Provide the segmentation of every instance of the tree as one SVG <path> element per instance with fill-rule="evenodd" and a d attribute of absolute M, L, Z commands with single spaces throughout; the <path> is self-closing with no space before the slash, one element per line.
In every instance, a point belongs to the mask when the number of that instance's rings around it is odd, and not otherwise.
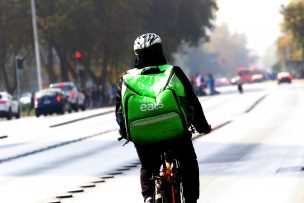
<path fill-rule="evenodd" d="M 250 51 L 246 47 L 246 39 L 245 35 L 235 33 L 231 34 L 226 24 L 222 24 L 222 25 L 215 27 L 210 37 L 208 42 L 202 42 L 198 47 L 194 48 L 190 48 L 188 45 L 184 46 L 183 52 L 186 53 L 186 57 L 183 62 L 185 67 L 191 67 L 192 70 L 190 72 L 193 74 L 199 73 L 206 74 L 210 72 L 217 75 L 226 76 L 234 76 L 238 67 L 243 66 L 247 66 L 254 61 L 254 57 L 250 56 Z"/>
<path fill-rule="evenodd" d="M 74 59 L 74 54 L 78 49 L 83 55 L 82 63 L 85 74 L 97 84 L 103 84 L 111 78 L 111 82 L 115 81 L 123 70 L 133 66 L 134 55 L 132 46 L 134 39 L 142 33 L 151 32 L 157 33 L 162 37 L 168 58 L 171 58 L 171 54 L 177 51 L 183 41 L 193 46 L 201 39 L 206 39 L 206 30 L 212 27 L 211 21 L 216 9 L 216 0 L 191 0 L 187 1 L 179 0 L 157 0 L 153 1 L 147 0 L 119 0 L 115 1 L 109 0 L 60 0 L 52 1 L 36 0 L 38 25 L 39 31 L 41 51 L 43 57 L 42 72 L 49 76 L 49 83 L 58 80 L 75 80 L 77 73 L 77 69 Z M 32 28 L 30 6 L 28 1 L 16 0 L 0 0 L 0 15 L 1 19 L 0 26 L 0 42 L 2 46 L 0 50 L 0 77 L 5 83 L 9 90 L 14 86 L 9 82 L 14 74 L 11 73 L 8 62 L 18 50 L 29 50 L 32 45 Z M 53 67 L 58 60 L 60 64 L 60 72 Z"/>
<path fill-rule="evenodd" d="M 2 86 L 10 92 L 13 93 L 16 88 L 15 72 L 14 65 L 14 59 L 15 55 L 21 52 L 29 52 L 32 43 L 31 22 L 29 5 L 27 2 L 23 1 L 0 0 L 0 82 L 3 81 Z"/>
<path fill-rule="evenodd" d="M 304 22 L 304 1 L 302 0 L 300 1 L 295 1 L 290 3 L 286 6 L 282 6 L 281 14 L 282 13 L 284 17 L 284 25 L 283 25 L 286 30 L 286 31 L 290 31 L 296 42 L 302 50 L 302 59 L 304 59 Z"/>
<path fill-rule="evenodd" d="M 91 5 L 84 1 L 77 1 L 73 3 L 69 1 L 65 0 L 59 0 L 57 1 L 37 1 L 37 5 L 39 27 L 43 35 L 43 40 L 45 44 L 48 48 L 50 53 L 54 48 L 60 61 L 60 66 L 61 80 L 65 81 L 69 80 L 70 61 L 73 60 L 73 54 L 76 49 L 81 49 L 82 47 L 78 44 L 89 44 L 90 40 L 87 40 L 87 33 L 93 33 L 88 31 L 88 27 L 92 26 L 93 22 L 90 14 L 91 12 L 88 7 Z M 49 72 L 52 73 L 51 67 L 49 67 Z M 90 23 L 83 23 L 85 22 L 92 22 Z M 82 29 L 78 28 L 82 26 Z"/>
<path fill-rule="evenodd" d="M 180 0 L 169 0 L 165 1 L 161 0 L 150 1 L 146 0 L 145 8 L 139 8 L 142 12 L 139 17 L 143 19 L 141 27 L 138 31 L 145 32 L 154 32 L 159 33 L 165 43 L 165 47 L 167 52 L 169 53 L 169 58 L 172 53 L 177 51 L 182 42 L 186 42 L 191 46 L 197 45 L 200 39 L 206 38 L 206 30 L 212 27 L 211 21 L 214 17 L 215 12 L 217 8 L 215 1 L 211 0 L 190 0 L 186 1 Z"/>
<path fill-rule="evenodd" d="M 280 59 L 283 60 L 287 60 L 298 61 L 302 59 L 300 47 L 298 45 L 291 32 L 286 31 L 283 34 L 277 41 L 278 52 L 277 53 Z"/>

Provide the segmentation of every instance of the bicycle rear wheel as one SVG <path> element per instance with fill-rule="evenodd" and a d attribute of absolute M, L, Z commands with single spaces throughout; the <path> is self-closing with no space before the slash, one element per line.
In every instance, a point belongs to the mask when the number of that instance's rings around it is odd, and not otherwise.
<path fill-rule="evenodd" d="M 153 202 L 158 203 L 185 203 L 185 199 L 183 193 L 183 187 L 182 182 L 178 182 L 180 183 L 172 184 L 167 184 L 161 185 L 161 194 L 160 198 L 154 200 L 156 201 Z"/>
<path fill-rule="evenodd" d="M 167 181 L 163 179 L 161 182 L 159 179 L 155 186 L 155 193 L 153 202 L 156 203 L 172 203 L 172 195 L 174 195 L 174 192 L 172 191 L 172 187 L 170 183 L 169 185 Z"/>
<path fill-rule="evenodd" d="M 185 203 L 185 200 L 183 192 L 183 186 L 182 182 L 177 182 L 179 183 L 175 184 L 174 195 L 175 203 Z"/>

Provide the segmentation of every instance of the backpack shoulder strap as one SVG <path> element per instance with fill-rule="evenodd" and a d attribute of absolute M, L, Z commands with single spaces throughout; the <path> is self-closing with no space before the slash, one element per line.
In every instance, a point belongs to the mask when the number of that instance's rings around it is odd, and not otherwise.
<path fill-rule="evenodd" d="M 127 74 L 140 74 L 142 71 L 142 69 L 134 68 L 133 69 L 129 69 L 126 73 Z"/>

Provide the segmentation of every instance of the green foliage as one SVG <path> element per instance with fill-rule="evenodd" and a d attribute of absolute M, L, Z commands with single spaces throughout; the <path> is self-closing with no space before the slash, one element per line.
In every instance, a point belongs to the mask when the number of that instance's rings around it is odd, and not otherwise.
<path fill-rule="evenodd" d="M 286 6 L 282 6 L 281 12 L 284 16 L 283 31 L 283 36 L 277 41 L 278 47 L 278 54 L 280 58 L 282 69 L 291 69 L 288 71 L 302 75 L 300 69 L 303 65 L 304 53 L 304 1 L 303 0 L 299 1 L 293 1 Z"/>
<path fill-rule="evenodd" d="M 61 0 L 36 0 L 37 15 L 41 50 L 49 56 L 46 61 L 47 73 L 53 75 L 50 80 L 57 78 L 61 80 L 75 80 L 77 71 L 74 56 L 75 51 L 80 51 L 83 56 L 82 64 L 84 69 L 86 78 L 91 78 L 96 84 L 103 83 L 111 77 L 118 77 L 122 69 L 132 66 L 134 57 L 133 48 L 133 40 L 142 33 L 155 32 L 162 37 L 167 54 L 170 58 L 172 53 L 176 52 L 183 41 L 194 46 L 201 39 L 206 38 L 206 30 L 212 27 L 211 21 L 217 8 L 215 0 L 140 0 Z M 5 46 L 0 46 L 0 56 L 4 51 L 7 56 L 0 59 L 0 66 L 3 59 L 6 65 L 9 57 L 16 50 L 24 49 L 32 46 L 32 29 L 30 1 L 20 0 L 0 0 L 0 9 L 1 23 L 5 22 L 5 25 L 0 24 L 0 44 L 4 42 Z M 58 57 L 60 64 L 60 71 L 58 76 L 53 76 L 58 73 L 54 70 L 53 57 Z M 8 74 L 0 72 L 0 78 Z"/>
<path fill-rule="evenodd" d="M 14 65 L 14 59 L 15 55 L 20 53 L 29 51 L 32 43 L 32 34 L 30 31 L 28 24 L 32 22 L 29 13 L 29 4 L 24 1 L 1 0 L 0 3 L 0 87 L 4 88 L 10 92 L 13 92 L 16 87 Z"/>
<path fill-rule="evenodd" d="M 286 29 L 291 31 L 291 32 L 295 38 L 295 39 L 303 48 L 304 44 L 304 1 L 298 1 L 290 3 L 287 6 L 283 6 L 281 11 L 284 16 L 284 25 Z"/>

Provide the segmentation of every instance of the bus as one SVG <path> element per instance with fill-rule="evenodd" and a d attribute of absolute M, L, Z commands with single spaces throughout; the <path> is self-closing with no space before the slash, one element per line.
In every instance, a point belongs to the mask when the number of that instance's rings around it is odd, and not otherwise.
<path fill-rule="evenodd" d="M 253 75 L 253 71 L 249 68 L 243 67 L 239 67 L 237 70 L 237 74 L 239 78 L 240 82 L 245 83 L 252 83 L 253 81 L 252 77 Z"/>

